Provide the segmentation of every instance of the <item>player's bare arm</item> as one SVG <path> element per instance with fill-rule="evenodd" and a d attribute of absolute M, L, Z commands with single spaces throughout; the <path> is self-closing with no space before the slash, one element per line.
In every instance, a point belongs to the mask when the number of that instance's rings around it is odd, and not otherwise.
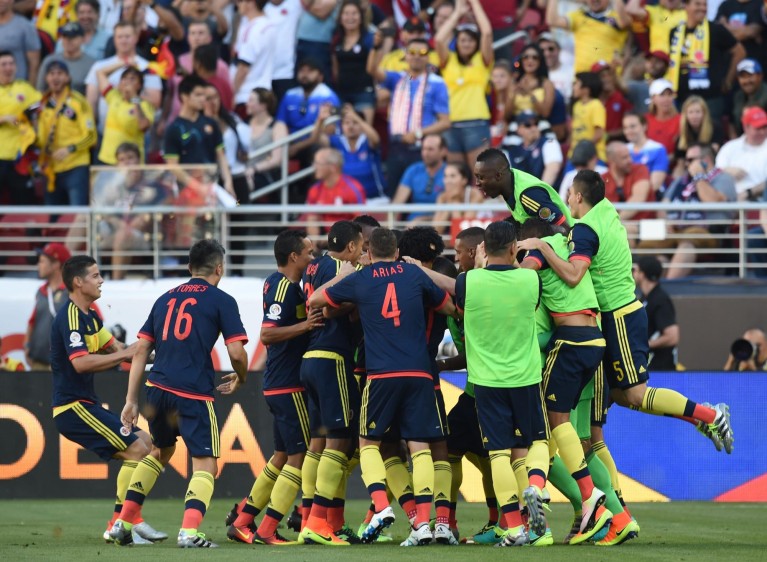
<path fill-rule="evenodd" d="M 402 260 L 406 262 L 417 266 L 440 288 L 448 292 L 451 296 L 455 296 L 455 279 L 432 270 L 426 267 L 424 267 L 420 261 L 409 256 L 403 256 Z"/>
<path fill-rule="evenodd" d="M 72 360 L 72 364 L 75 370 L 79 373 L 89 373 L 103 371 L 113 368 L 123 362 L 131 361 L 134 356 L 135 348 L 131 346 L 121 350 L 106 355 L 96 354 L 90 354 L 77 357 Z"/>
<path fill-rule="evenodd" d="M 537 238 L 531 238 L 518 242 L 517 246 L 519 250 L 537 250 L 541 252 L 554 272 L 570 287 L 574 287 L 578 284 L 585 274 L 589 267 L 590 261 L 582 260 L 565 261 L 558 256 L 551 246 Z"/>
<path fill-rule="evenodd" d="M 233 368 L 235 372 L 229 374 L 224 377 L 225 382 L 218 386 L 218 390 L 224 394 L 230 394 L 236 391 L 241 385 L 245 384 L 247 378 L 248 360 L 248 356 L 242 340 L 238 340 L 226 344 L 228 354 Z"/>
<path fill-rule="evenodd" d="M 311 309 L 307 311 L 307 317 L 305 321 L 289 326 L 281 327 L 267 326 L 261 328 L 260 337 L 261 342 L 265 345 L 269 345 L 289 340 L 313 330 L 324 326 L 323 310 L 319 309 Z"/>
<path fill-rule="evenodd" d="M 148 340 L 141 338 L 131 346 L 135 349 L 129 375 L 128 387 L 126 395 L 126 402 L 121 414 L 121 420 L 125 427 L 131 427 L 137 423 L 138 419 L 138 399 L 141 383 L 142 383 L 149 355 L 153 352 L 153 344 Z"/>

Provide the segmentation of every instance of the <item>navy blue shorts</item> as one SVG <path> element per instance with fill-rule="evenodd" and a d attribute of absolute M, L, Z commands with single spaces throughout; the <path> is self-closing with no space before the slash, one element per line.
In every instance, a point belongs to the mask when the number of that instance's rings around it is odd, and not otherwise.
<path fill-rule="evenodd" d="M 626 389 L 648 381 L 649 375 L 647 367 L 649 351 L 648 336 L 648 322 L 646 312 L 640 301 L 635 301 L 614 311 L 602 313 L 602 331 L 607 345 L 605 353 L 605 371 L 610 389 Z"/>
<path fill-rule="evenodd" d="M 547 356 L 543 373 L 543 385 L 546 409 L 554 412 L 568 413 L 577 406 L 581 392 L 592 378 L 602 362 L 605 348 L 605 341 L 600 330 L 595 327 L 582 327 L 560 326 L 555 329 L 546 350 Z"/>
<path fill-rule="evenodd" d="M 447 415 L 450 431 L 447 437 L 447 445 L 450 452 L 465 454 L 469 452 L 481 457 L 487 457 L 488 453 L 483 446 L 477 413 L 475 398 L 464 392 L 460 395 L 456 404 Z"/>
<path fill-rule="evenodd" d="M 547 420 L 545 418 L 543 400 L 540 384 L 514 388 L 497 388 L 474 385 L 478 419 L 484 448 L 489 451 L 517 448 L 527 448 L 535 441 L 548 439 L 549 433 Z"/>
<path fill-rule="evenodd" d="M 334 352 L 324 351 L 310 351 L 305 354 L 301 365 L 300 378 L 306 389 L 313 435 L 322 434 L 337 438 L 354 437 L 358 423 L 361 399 L 358 383 L 354 375 L 354 361 Z"/>
<path fill-rule="evenodd" d="M 220 457 L 219 429 L 213 401 L 186 398 L 150 385 L 147 389 L 147 418 L 154 445 L 159 448 L 166 448 L 176 445 L 177 436 L 181 436 L 189 452 L 192 457 Z"/>
<path fill-rule="evenodd" d="M 112 459 L 114 455 L 127 449 L 138 438 L 134 433 L 139 430 L 134 425 L 133 432 L 128 432 L 124 427 L 119 416 L 99 405 L 85 402 L 76 402 L 55 416 L 54 420 L 58 431 L 66 438 L 97 454 L 101 459 L 106 460 Z"/>
<path fill-rule="evenodd" d="M 608 411 L 610 404 L 610 394 L 606 379 L 604 367 L 600 366 L 594 377 L 594 397 L 592 402 L 591 425 L 601 427 L 606 423 Z"/>
<path fill-rule="evenodd" d="M 367 383 L 363 392 L 360 419 L 360 436 L 370 440 L 381 440 L 390 428 L 398 427 L 401 438 L 410 441 L 437 441 L 444 438 L 443 428 L 439 416 L 437 400 L 431 375 L 400 375 L 392 373 L 384 375 L 368 375 Z"/>
<path fill-rule="evenodd" d="M 444 437 L 446 437 L 450 434 L 450 430 L 448 420 L 444 398 L 441 388 L 437 385 L 435 385 L 434 389 L 440 423 L 442 427 Z"/>
<path fill-rule="evenodd" d="M 306 452 L 310 438 L 310 428 L 309 415 L 304 391 L 283 392 L 266 390 L 264 394 L 267 405 L 274 419 L 273 426 L 274 450 L 292 455 Z"/>

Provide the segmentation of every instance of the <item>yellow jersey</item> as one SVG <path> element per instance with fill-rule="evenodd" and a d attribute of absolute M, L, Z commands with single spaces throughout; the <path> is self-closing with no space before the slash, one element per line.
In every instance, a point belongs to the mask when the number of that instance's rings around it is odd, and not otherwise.
<path fill-rule="evenodd" d="M 536 113 L 533 102 L 527 94 L 516 93 L 514 97 L 514 115 L 516 116 L 525 111 Z M 545 98 L 545 91 L 543 87 L 538 87 L 533 90 L 531 95 L 539 104 L 543 102 Z"/>
<path fill-rule="evenodd" d="M 405 57 L 406 57 L 405 50 L 400 48 L 391 51 L 382 58 L 379 68 L 385 71 L 398 72 L 408 71 L 409 67 Z M 430 50 L 428 56 L 429 63 L 435 68 L 439 68 L 440 61 L 439 56 L 434 50 Z"/>
<path fill-rule="evenodd" d="M 611 10 L 603 15 L 597 16 L 584 10 L 576 10 L 568 14 L 569 29 L 573 32 L 575 47 L 575 58 L 574 69 L 575 73 L 590 71 L 593 65 L 600 61 L 610 62 L 620 57 L 626 42 L 628 35 L 627 31 L 619 28 L 616 12 Z"/>
<path fill-rule="evenodd" d="M 48 160 L 54 173 L 64 172 L 80 166 L 86 166 L 90 164 L 90 148 L 95 144 L 97 136 L 92 109 L 87 100 L 81 93 L 68 89 L 65 94 L 58 102 L 52 95 L 44 98 L 38 121 L 38 138 L 37 143 L 45 154 L 49 155 L 61 148 L 74 146 L 74 150 L 63 161 Z"/>
<path fill-rule="evenodd" d="M 41 93 L 25 80 L 18 79 L 6 85 L 0 85 L 0 116 L 11 115 L 16 116 L 17 124 L 7 123 L 0 124 L 0 160 L 14 161 L 20 158 L 35 141 L 36 133 L 27 115 L 28 112 L 34 112 L 38 107 L 42 97 Z"/>
<path fill-rule="evenodd" d="M 38 0 L 34 12 L 34 19 L 36 27 L 50 35 L 55 42 L 58 38 L 59 29 L 69 22 L 77 22 L 76 9 L 76 0 Z"/>
<path fill-rule="evenodd" d="M 120 144 L 127 142 L 137 145 L 139 149 L 141 162 L 144 163 L 144 133 L 139 128 L 135 104 L 125 100 L 120 92 L 115 89 L 110 89 L 105 96 L 105 100 L 108 105 L 108 110 L 105 122 L 101 148 L 98 157 L 99 161 L 109 164 L 116 164 L 116 151 Z M 147 100 L 141 100 L 141 109 L 145 117 L 152 123 L 154 119 L 154 108 Z"/>
<path fill-rule="evenodd" d="M 580 140 L 593 140 L 596 128 L 601 128 L 604 132 L 606 128 L 606 109 L 600 100 L 596 99 L 592 99 L 587 102 L 577 101 L 573 104 L 572 133 L 568 157 L 572 156 L 573 149 Z M 603 135 L 596 147 L 599 159 L 605 161 L 606 134 Z"/>
<path fill-rule="evenodd" d="M 476 120 L 490 120 L 490 112 L 486 96 L 488 84 L 490 80 L 492 65 L 486 65 L 480 51 L 476 51 L 467 65 L 461 64 L 455 51 L 450 53 L 441 73 L 447 87 L 449 96 L 449 115 L 452 122 Z"/>
<path fill-rule="evenodd" d="M 659 5 L 644 6 L 647 13 L 646 24 L 649 30 L 649 52 L 660 51 L 668 53 L 670 46 L 670 34 L 672 30 L 678 26 L 681 22 L 686 21 L 686 13 L 685 9 L 670 10 Z"/>

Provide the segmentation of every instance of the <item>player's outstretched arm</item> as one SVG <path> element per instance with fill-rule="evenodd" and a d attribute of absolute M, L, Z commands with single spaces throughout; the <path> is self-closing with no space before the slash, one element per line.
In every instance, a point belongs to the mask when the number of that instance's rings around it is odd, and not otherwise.
<path fill-rule="evenodd" d="M 130 428 L 138 422 L 138 399 L 140 387 L 143 380 L 144 373 L 149 355 L 152 351 L 153 344 L 148 340 L 141 338 L 131 346 L 135 351 L 131 365 L 128 383 L 128 387 L 126 395 L 126 402 L 121 414 L 121 420 L 125 427 Z"/>
<path fill-rule="evenodd" d="M 304 334 L 314 329 L 324 327 L 324 321 L 322 309 L 316 308 L 311 308 L 308 312 L 306 320 L 290 326 L 279 327 L 275 326 L 262 326 L 260 334 L 260 339 L 263 345 L 269 345 L 289 340 Z"/>
<path fill-rule="evenodd" d="M 240 384 L 244 384 L 247 378 L 248 360 L 248 354 L 244 347 L 242 339 L 226 344 L 228 354 L 233 368 L 237 375 Z"/>
<path fill-rule="evenodd" d="M 559 257 L 550 245 L 537 238 L 529 238 L 518 243 L 518 249 L 527 251 L 536 250 L 541 252 L 549 265 L 560 278 L 570 287 L 574 287 L 578 284 L 585 274 L 591 262 L 584 260 L 565 261 Z"/>
<path fill-rule="evenodd" d="M 136 348 L 135 343 L 122 350 L 112 353 L 104 355 L 95 353 L 81 356 L 75 358 L 71 361 L 74 368 L 78 373 L 90 373 L 104 371 L 115 367 L 121 363 L 132 360 Z"/>
<path fill-rule="evenodd" d="M 445 275 L 441 274 L 423 266 L 419 259 L 418 260 L 409 256 L 403 256 L 401 259 L 406 262 L 417 266 L 440 288 L 448 292 L 451 296 L 455 296 L 455 279 Z"/>

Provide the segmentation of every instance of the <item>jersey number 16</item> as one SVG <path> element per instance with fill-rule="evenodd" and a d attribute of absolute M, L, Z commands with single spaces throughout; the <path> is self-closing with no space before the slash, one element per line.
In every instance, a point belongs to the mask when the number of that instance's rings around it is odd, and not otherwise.
<path fill-rule="evenodd" d="M 168 333 L 174 311 L 176 314 L 176 318 L 173 329 L 173 335 L 178 340 L 184 340 L 191 334 L 193 318 L 191 314 L 184 311 L 188 305 L 196 305 L 198 301 L 194 298 L 188 298 L 182 301 L 179 307 L 175 309 L 177 299 L 173 298 L 168 301 L 167 305 L 168 309 L 166 314 L 163 328 L 162 339 L 164 341 L 168 339 Z"/>

